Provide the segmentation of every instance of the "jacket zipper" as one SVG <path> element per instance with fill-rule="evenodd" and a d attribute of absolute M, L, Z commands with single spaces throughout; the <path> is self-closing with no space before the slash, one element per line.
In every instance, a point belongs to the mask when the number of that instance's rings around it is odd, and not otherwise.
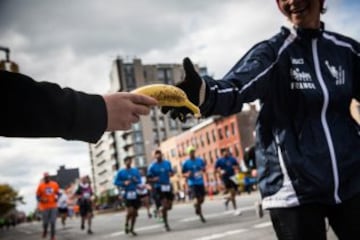
<path fill-rule="evenodd" d="M 334 179 L 334 194 L 335 202 L 337 203 L 341 203 L 341 199 L 340 199 L 338 194 L 339 186 L 339 180 L 337 163 L 333 142 L 331 136 L 329 127 L 328 123 L 326 119 L 326 115 L 328 107 L 329 101 L 329 93 L 321 73 L 319 60 L 317 43 L 318 39 L 313 39 L 312 42 L 312 49 L 313 57 L 315 68 L 316 75 L 322 90 L 324 98 L 324 101 L 321 113 L 321 120 L 326 139 L 329 149 L 331 159 L 333 175 Z"/>

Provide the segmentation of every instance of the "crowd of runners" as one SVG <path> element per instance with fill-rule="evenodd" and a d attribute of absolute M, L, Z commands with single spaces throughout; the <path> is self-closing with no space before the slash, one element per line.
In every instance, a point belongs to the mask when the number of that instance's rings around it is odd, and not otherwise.
<path fill-rule="evenodd" d="M 168 214 L 172 207 L 175 196 L 173 187 L 170 179 L 174 175 L 174 171 L 170 161 L 164 158 L 161 150 L 155 150 L 153 162 L 148 166 L 147 170 L 132 166 L 133 157 L 126 157 L 124 160 L 124 167 L 118 170 L 114 178 L 114 185 L 118 187 L 119 193 L 119 198 L 125 203 L 126 211 L 124 229 L 124 233 L 136 236 L 135 225 L 138 214 L 138 209 L 143 206 L 146 210 L 148 218 L 155 218 L 164 223 L 164 230 L 171 231 L 170 225 L 168 219 Z M 42 214 L 43 228 L 42 237 L 47 239 L 49 227 L 50 229 L 50 239 L 55 240 L 56 221 L 59 216 L 62 226 L 65 227 L 67 218 L 69 214 L 69 202 L 74 200 L 79 208 L 78 213 L 81 217 L 80 226 L 81 230 L 87 229 L 87 234 L 93 234 L 92 227 L 94 196 L 88 176 L 82 177 L 76 188 L 70 194 L 59 188 L 57 182 L 52 180 L 48 173 L 45 173 L 43 178 L 38 187 L 36 194 L 38 202 L 38 207 Z M 203 175 L 206 173 L 206 162 L 201 158 L 196 156 L 196 149 L 191 146 L 187 148 L 188 157 L 182 164 L 181 174 L 186 180 L 187 186 L 194 202 L 194 211 L 201 222 L 206 223 L 205 215 L 202 208 L 207 192 Z M 241 215 L 241 211 L 236 211 L 237 207 L 235 198 L 238 191 L 238 183 L 234 177 L 240 170 L 238 161 L 232 156 L 228 149 L 225 148 L 221 150 L 221 157 L 216 160 L 215 169 L 222 181 L 225 192 L 225 209 L 228 210 L 228 206 L 231 201 L 235 215 Z"/>
<path fill-rule="evenodd" d="M 115 176 L 114 183 L 119 189 L 120 197 L 124 202 L 127 210 L 125 220 L 124 230 L 126 234 L 131 234 L 136 236 L 135 225 L 138 214 L 138 209 L 143 205 L 147 210 L 148 218 L 157 218 L 164 223 L 164 227 L 166 231 L 171 231 L 170 225 L 168 219 L 168 214 L 172 207 L 175 195 L 170 179 L 175 174 L 170 161 L 164 158 L 161 150 L 154 151 L 154 160 L 148 167 L 146 175 L 143 170 L 132 166 L 133 159 L 129 157 L 124 158 L 124 168 L 120 169 Z M 182 175 L 186 180 L 190 195 L 194 198 L 194 211 L 201 222 L 206 223 L 206 219 L 202 207 L 207 193 L 205 185 L 204 176 L 206 169 L 206 162 L 201 158 L 196 156 L 196 149 L 191 146 L 187 148 L 188 158 L 183 162 L 181 171 Z M 240 167 L 239 163 L 231 154 L 227 148 L 221 149 L 221 157 L 216 160 L 215 168 L 221 179 L 224 187 L 226 196 L 225 201 L 225 209 L 228 210 L 228 206 L 231 201 L 235 215 L 241 215 L 241 211 L 237 211 L 236 199 L 235 198 L 238 192 L 238 183 L 235 178 L 236 174 L 240 171 Z M 150 208 L 150 202 L 154 202 L 154 210 L 152 215 Z M 246 161 L 254 164 L 254 160 Z"/>

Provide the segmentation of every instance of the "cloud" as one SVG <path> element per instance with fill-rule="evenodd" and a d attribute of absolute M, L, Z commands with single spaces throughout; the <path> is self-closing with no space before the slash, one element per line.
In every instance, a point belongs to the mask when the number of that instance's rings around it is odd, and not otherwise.
<path fill-rule="evenodd" d="M 109 76 L 112 60 L 117 56 L 130 59 L 137 55 L 145 63 L 181 62 L 183 57 L 190 56 L 195 62 L 208 67 L 209 72 L 219 79 L 256 43 L 269 38 L 278 32 L 281 25 L 288 25 L 286 19 L 280 14 L 274 1 L 264 0 L 186 0 L 182 1 L 168 0 L 116 0 L 100 1 L 80 0 L 76 1 L 36 0 L 31 1 L 11 0 L 1 0 L 0 5 L 0 44 L 11 48 L 11 58 L 19 63 L 22 72 L 31 76 L 37 80 L 55 82 L 63 86 L 69 86 L 83 91 L 95 93 L 105 93 L 109 88 Z M 8 182 L 16 187 L 26 198 L 27 204 L 23 209 L 30 210 L 35 206 L 34 192 L 42 173 L 47 170 L 54 174 L 59 165 L 64 164 L 68 167 L 80 167 L 82 174 L 90 173 L 89 164 L 90 163 L 87 144 L 59 139 L 18 139 L 0 138 L 0 182 Z M 323 17 L 327 28 L 360 39 L 360 25 L 356 24 L 360 7 L 359 1 L 341 0 L 328 0 L 328 11 Z"/>

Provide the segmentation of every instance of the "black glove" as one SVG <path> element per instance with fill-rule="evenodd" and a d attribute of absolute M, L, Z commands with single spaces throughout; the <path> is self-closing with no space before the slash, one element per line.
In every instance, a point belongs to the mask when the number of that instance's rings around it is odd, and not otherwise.
<path fill-rule="evenodd" d="M 175 85 L 178 87 L 182 89 L 186 94 L 188 98 L 191 102 L 197 106 L 199 105 L 199 98 L 200 88 L 202 83 L 202 79 L 196 71 L 191 61 L 187 56 L 183 61 L 183 66 L 185 73 L 185 77 L 183 81 Z M 162 112 L 165 114 L 170 111 L 170 116 L 174 119 L 178 118 L 180 121 L 185 122 L 186 120 L 186 115 L 188 114 L 192 114 L 192 113 L 188 108 L 184 107 L 169 107 L 165 106 L 161 108 Z"/>

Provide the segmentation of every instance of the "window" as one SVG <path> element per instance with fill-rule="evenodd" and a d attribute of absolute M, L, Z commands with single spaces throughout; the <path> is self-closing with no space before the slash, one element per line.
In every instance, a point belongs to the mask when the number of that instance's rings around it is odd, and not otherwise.
<path fill-rule="evenodd" d="M 235 143 L 234 148 L 235 156 L 239 157 L 239 150 L 236 144 Z"/>
<path fill-rule="evenodd" d="M 142 142 L 143 141 L 143 137 L 141 132 L 135 132 L 133 136 L 134 136 L 134 141 L 137 142 Z"/>
<path fill-rule="evenodd" d="M 170 151 L 171 155 L 170 153 L 171 157 L 176 157 L 176 150 L 175 149 L 171 149 Z"/>
<path fill-rule="evenodd" d="M 210 139 L 209 132 L 206 132 L 206 137 L 207 143 L 209 146 L 211 142 Z"/>
<path fill-rule="evenodd" d="M 214 162 L 213 155 L 212 157 L 212 153 L 213 152 L 209 151 L 209 159 L 211 164 L 215 163 Z"/>
<path fill-rule="evenodd" d="M 166 84 L 174 84 L 174 82 L 172 70 L 171 68 L 158 68 L 157 71 L 157 76 L 158 80 Z"/>
<path fill-rule="evenodd" d="M 137 124 L 133 124 L 133 129 L 134 131 L 138 131 L 141 130 L 141 126 L 140 123 L 135 123 Z"/>
<path fill-rule="evenodd" d="M 226 125 L 225 128 L 225 134 L 226 138 L 230 137 L 230 134 L 228 125 Z"/>
<path fill-rule="evenodd" d="M 144 156 L 138 156 L 137 158 L 138 166 L 145 166 L 145 160 Z"/>
<path fill-rule="evenodd" d="M 176 130 L 177 128 L 177 121 L 173 119 L 169 118 L 169 128 L 172 130 Z"/>
<path fill-rule="evenodd" d="M 98 163 L 97 162 L 97 166 L 101 166 L 102 165 L 107 161 L 104 159 L 102 160 Z"/>
<path fill-rule="evenodd" d="M 214 128 L 212 131 L 212 134 L 213 142 L 216 142 L 216 133 Z"/>
<path fill-rule="evenodd" d="M 231 126 L 232 135 L 235 135 L 235 123 L 233 122 L 232 121 Z"/>
<path fill-rule="evenodd" d="M 200 135 L 200 141 L 201 147 L 204 147 L 204 143 L 202 135 Z"/>
<path fill-rule="evenodd" d="M 105 168 L 104 170 L 103 170 L 97 174 L 100 176 L 104 175 L 107 171 Z"/>
<path fill-rule="evenodd" d="M 143 154 L 144 152 L 144 148 L 142 144 L 137 144 L 139 143 L 135 144 L 134 148 L 136 149 L 134 149 L 136 154 L 139 155 Z"/>
<path fill-rule="evenodd" d="M 129 64 L 124 66 L 125 78 L 126 84 L 128 89 L 132 89 L 136 88 L 136 84 L 134 76 L 134 72 L 133 65 L 131 64 Z"/>
<path fill-rule="evenodd" d="M 160 128 L 164 128 L 165 126 L 164 119 L 160 119 L 158 123 Z"/>
<path fill-rule="evenodd" d="M 219 128 L 218 130 L 219 140 L 222 140 L 223 138 L 222 131 L 223 130 Z"/>

